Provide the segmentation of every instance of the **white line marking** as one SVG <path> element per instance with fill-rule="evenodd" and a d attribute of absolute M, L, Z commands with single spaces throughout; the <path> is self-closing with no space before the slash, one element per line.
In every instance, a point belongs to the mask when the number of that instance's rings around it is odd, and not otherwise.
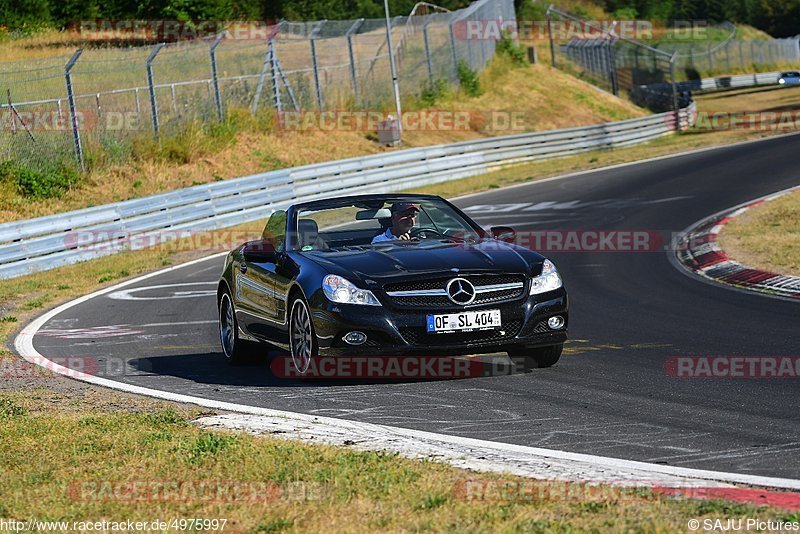
<path fill-rule="evenodd" d="M 162 300 L 186 298 L 205 297 L 215 294 L 216 290 L 173 291 L 172 294 L 159 296 L 146 296 L 142 297 L 132 295 L 135 293 L 159 289 L 204 285 L 215 285 L 219 282 L 211 281 L 209 282 L 201 282 L 181 283 L 147 286 L 112 292 L 108 296 L 108 298 L 119 300 L 141 301 L 152 300 Z"/>

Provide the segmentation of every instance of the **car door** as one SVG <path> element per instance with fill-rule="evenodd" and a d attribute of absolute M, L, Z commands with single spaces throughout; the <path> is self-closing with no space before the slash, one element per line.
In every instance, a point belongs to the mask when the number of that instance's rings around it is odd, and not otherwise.
<path fill-rule="evenodd" d="M 261 259 L 254 261 L 242 254 L 234 271 L 236 279 L 237 295 L 237 320 L 251 333 L 257 335 L 263 335 L 264 325 L 270 326 L 276 322 L 276 311 L 272 275 L 275 270 L 275 263 Z"/>

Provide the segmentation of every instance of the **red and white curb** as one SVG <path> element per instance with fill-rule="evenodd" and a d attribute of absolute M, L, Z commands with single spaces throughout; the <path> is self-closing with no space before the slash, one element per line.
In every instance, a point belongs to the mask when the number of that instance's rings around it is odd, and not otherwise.
<path fill-rule="evenodd" d="M 800 191 L 800 186 L 796 186 L 723 211 L 700 221 L 680 234 L 680 238 L 673 245 L 678 260 L 681 265 L 695 274 L 709 280 L 723 284 L 772 296 L 800 301 L 800 276 L 783 275 L 749 267 L 731 259 L 719 245 L 718 235 L 727 223 L 754 207 L 758 206 L 796 191 Z"/>

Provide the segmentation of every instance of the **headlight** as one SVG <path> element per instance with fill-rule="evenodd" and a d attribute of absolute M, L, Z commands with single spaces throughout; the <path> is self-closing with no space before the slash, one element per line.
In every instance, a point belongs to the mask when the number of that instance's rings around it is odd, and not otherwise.
<path fill-rule="evenodd" d="M 785 79 L 781 78 L 782 79 L 779 79 L 778 83 L 781 84 L 785 84 Z"/>
<path fill-rule="evenodd" d="M 358 288 L 346 279 L 336 275 L 328 275 L 324 278 L 322 288 L 327 298 L 333 302 L 340 303 L 380 306 L 380 303 L 371 291 Z"/>
<path fill-rule="evenodd" d="M 542 267 L 542 271 L 540 275 L 532 278 L 531 283 L 530 295 L 540 294 L 560 288 L 562 285 L 562 281 L 559 274 L 554 265 L 550 260 L 545 260 Z"/>

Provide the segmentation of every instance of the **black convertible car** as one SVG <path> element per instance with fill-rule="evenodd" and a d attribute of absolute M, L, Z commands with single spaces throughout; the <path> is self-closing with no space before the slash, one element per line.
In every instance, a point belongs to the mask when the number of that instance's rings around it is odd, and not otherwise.
<path fill-rule="evenodd" d="M 289 351 L 297 373 L 305 373 L 312 359 L 319 356 L 429 354 L 444 355 L 506 351 L 513 357 L 523 357 L 528 366 L 546 367 L 558 362 L 567 335 L 568 297 L 555 266 L 538 253 L 513 244 L 515 232 L 507 227 L 494 227 L 487 232 L 456 207 L 438 196 L 397 194 L 341 197 L 298 204 L 271 214 L 261 240 L 247 242 L 228 254 L 217 292 L 220 338 L 225 357 L 233 364 L 252 354 L 258 342 L 267 342 Z"/>

